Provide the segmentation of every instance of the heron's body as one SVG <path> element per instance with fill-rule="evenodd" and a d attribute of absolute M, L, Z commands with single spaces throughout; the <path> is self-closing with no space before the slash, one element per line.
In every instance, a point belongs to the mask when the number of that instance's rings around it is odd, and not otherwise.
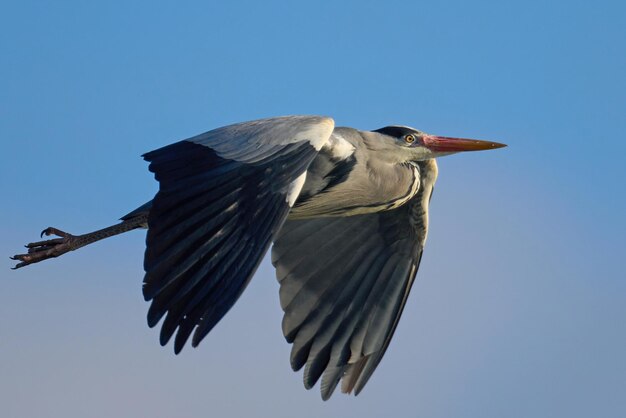
<path fill-rule="evenodd" d="M 390 153 L 386 156 L 384 150 L 377 154 L 388 158 L 372 158 L 372 151 L 380 147 L 376 140 L 366 133 L 350 128 L 335 128 L 328 142 L 320 151 L 307 170 L 305 183 L 293 209 L 290 213 L 290 218 L 297 218 L 323 216 L 346 216 L 363 213 L 372 213 L 400 206 L 408 201 L 417 193 L 420 183 L 420 169 L 417 163 L 411 160 L 398 158 Z"/>
<path fill-rule="evenodd" d="M 15 256 L 20 267 L 56 256 L 103 238 L 143 226 L 148 226 L 145 259 L 144 297 L 152 302 L 148 314 L 148 324 L 154 326 L 161 321 L 161 345 L 174 338 L 174 350 L 178 353 L 192 334 L 192 345 L 196 346 L 235 303 L 252 277 L 264 254 L 273 242 L 272 259 L 280 285 L 280 301 L 284 312 L 283 333 L 292 346 L 291 364 L 295 371 L 304 366 L 304 384 L 309 389 L 321 378 L 322 398 L 327 399 L 343 378 L 342 392 L 360 392 L 384 355 L 396 327 L 418 269 L 428 230 L 428 206 L 437 176 L 435 157 L 461 151 L 488 149 L 503 146 L 497 143 L 432 136 L 409 127 L 393 126 L 374 131 L 361 131 L 350 128 L 334 128 L 333 119 L 314 116 L 292 116 L 241 123 L 220 128 L 151 152 L 144 155 L 161 186 L 155 198 L 122 218 L 122 224 L 76 237 L 51 228 L 43 232 L 59 234 L 64 238 L 29 244 L 29 253 Z"/>

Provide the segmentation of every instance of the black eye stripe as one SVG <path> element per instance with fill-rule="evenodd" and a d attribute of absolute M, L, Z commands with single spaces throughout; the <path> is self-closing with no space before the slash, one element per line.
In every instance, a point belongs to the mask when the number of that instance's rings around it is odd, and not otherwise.
<path fill-rule="evenodd" d="M 407 135 L 412 135 L 417 138 L 419 133 L 413 129 L 405 127 L 397 126 L 390 126 L 382 128 L 373 131 L 383 134 L 391 136 L 397 138 L 403 138 Z"/>

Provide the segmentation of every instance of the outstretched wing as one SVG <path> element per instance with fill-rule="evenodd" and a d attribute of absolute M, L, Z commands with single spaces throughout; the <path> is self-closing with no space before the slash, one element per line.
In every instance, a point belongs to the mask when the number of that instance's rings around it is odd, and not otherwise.
<path fill-rule="evenodd" d="M 383 212 L 345 217 L 324 217 L 309 219 L 287 220 L 278 235 L 272 251 L 272 259 L 280 285 L 280 301 L 285 314 L 283 320 L 283 332 L 288 342 L 292 343 L 291 364 L 295 371 L 304 366 L 304 385 L 309 390 L 322 375 L 321 391 L 323 400 L 327 400 L 343 377 L 342 392 L 359 394 L 385 353 L 398 322 L 417 271 L 426 239 L 428 219 L 427 210 L 437 173 L 435 160 L 419 163 L 421 182 L 420 190 L 409 202 L 399 208 Z"/>
<path fill-rule="evenodd" d="M 196 346 L 233 305 L 244 290 L 298 195 L 303 184 L 307 168 L 319 150 L 328 140 L 334 126 L 333 119 L 314 116 L 290 116 L 243 123 L 217 129 L 145 154 L 144 158 L 151 163 L 149 167 L 159 182 L 159 190 L 153 201 L 148 220 L 147 245 L 144 262 L 145 274 L 143 291 L 145 300 L 153 300 L 148 313 L 148 323 L 153 328 L 166 313 L 161 329 L 160 340 L 164 346 L 176 331 L 174 349 L 178 354 L 193 331 L 192 345 Z"/>

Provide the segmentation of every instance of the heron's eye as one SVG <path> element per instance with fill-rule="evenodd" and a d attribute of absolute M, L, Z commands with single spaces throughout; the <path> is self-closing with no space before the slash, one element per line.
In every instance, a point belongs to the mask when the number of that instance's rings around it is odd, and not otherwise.
<path fill-rule="evenodd" d="M 415 136 L 411 134 L 409 134 L 404 136 L 404 139 L 407 144 L 411 144 L 415 142 Z"/>

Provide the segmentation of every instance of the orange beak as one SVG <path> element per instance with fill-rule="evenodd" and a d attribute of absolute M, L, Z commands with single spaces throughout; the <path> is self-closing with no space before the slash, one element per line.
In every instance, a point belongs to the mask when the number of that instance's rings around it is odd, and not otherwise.
<path fill-rule="evenodd" d="M 505 147 L 508 145 L 495 142 L 471 139 L 446 137 L 431 135 L 424 135 L 422 139 L 424 146 L 434 152 L 442 152 L 447 153 L 469 151 L 474 151 L 489 150 Z"/>

